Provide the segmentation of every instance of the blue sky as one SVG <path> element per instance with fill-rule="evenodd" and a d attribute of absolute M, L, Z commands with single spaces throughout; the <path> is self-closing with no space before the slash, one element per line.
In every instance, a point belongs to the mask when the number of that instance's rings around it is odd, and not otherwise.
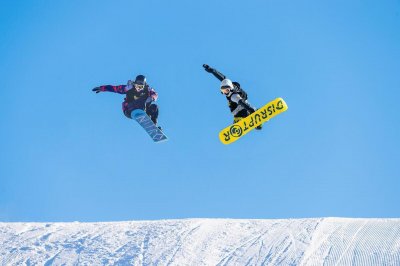
<path fill-rule="evenodd" d="M 203 217 L 238 218 L 291 218 L 333 216 L 350 217 L 400 217 L 400 180 L 399 161 L 400 109 L 398 102 L 400 87 L 400 0 L 329 1 L 174 1 L 0 1 L 0 84 L 0 221 L 106 221 Z M 219 92 L 219 81 L 201 69 L 205 62 L 244 86 L 253 105 L 260 106 L 278 97 L 283 97 L 290 109 L 266 124 L 261 132 L 252 132 L 229 146 L 219 143 L 218 132 L 233 121 L 225 99 Z M 122 95 L 107 93 L 94 94 L 91 89 L 97 85 L 124 84 L 138 74 L 146 74 L 149 83 L 159 92 L 160 123 L 171 140 L 155 145 L 135 122 L 124 117 L 121 110 Z"/>

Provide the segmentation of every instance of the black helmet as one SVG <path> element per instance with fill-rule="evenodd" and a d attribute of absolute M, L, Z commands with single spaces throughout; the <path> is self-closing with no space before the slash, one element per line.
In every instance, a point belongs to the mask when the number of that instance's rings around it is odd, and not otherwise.
<path fill-rule="evenodd" d="M 141 85 L 145 85 L 146 83 L 146 77 L 143 75 L 138 75 L 135 79 L 135 84 Z"/>

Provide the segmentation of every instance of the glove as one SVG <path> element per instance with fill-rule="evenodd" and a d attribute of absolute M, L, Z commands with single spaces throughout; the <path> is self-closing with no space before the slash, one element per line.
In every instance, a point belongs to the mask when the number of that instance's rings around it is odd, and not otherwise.
<path fill-rule="evenodd" d="M 150 96 L 152 100 L 153 101 L 157 101 L 158 97 L 158 95 L 157 94 L 154 94 L 150 95 Z"/>
<path fill-rule="evenodd" d="M 158 95 L 153 89 L 149 89 L 149 96 L 152 101 L 157 101 L 158 97 Z"/>
<path fill-rule="evenodd" d="M 96 88 L 92 89 L 92 91 L 97 93 L 101 92 L 101 91 L 100 87 L 94 87 Z"/>
<path fill-rule="evenodd" d="M 208 65 L 207 64 L 203 64 L 203 66 L 206 72 L 210 73 L 213 72 L 213 68 L 212 68 Z"/>

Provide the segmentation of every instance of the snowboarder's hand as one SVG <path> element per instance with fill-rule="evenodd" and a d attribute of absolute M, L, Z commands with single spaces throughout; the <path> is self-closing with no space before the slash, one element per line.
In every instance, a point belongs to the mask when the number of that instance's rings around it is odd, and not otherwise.
<path fill-rule="evenodd" d="M 101 91 L 100 87 L 96 87 L 93 89 L 91 90 L 97 93 L 101 92 Z"/>
<path fill-rule="evenodd" d="M 152 102 L 153 101 L 157 101 L 158 97 L 158 94 L 152 89 L 150 89 L 149 92 L 149 96 Z"/>
<path fill-rule="evenodd" d="M 209 73 L 211 73 L 213 71 L 213 67 L 212 69 L 209 65 L 206 64 L 203 64 L 203 66 L 206 72 L 207 71 Z"/>

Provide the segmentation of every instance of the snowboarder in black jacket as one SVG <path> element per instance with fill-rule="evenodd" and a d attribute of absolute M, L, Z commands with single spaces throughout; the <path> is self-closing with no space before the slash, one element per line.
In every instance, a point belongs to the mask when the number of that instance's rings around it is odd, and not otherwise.
<path fill-rule="evenodd" d="M 122 105 L 122 109 L 125 116 L 131 119 L 131 112 L 136 109 L 140 109 L 144 110 L 154 123 L 157 125 L 158 115 L 158 106 L 154 102 L 158 99 L 158 95 L 156 91 L 147 84 L 146 77 L 143 75 L 138 75 L 134 81 L 128 80 L 127 85 L 105 85 L 97 87 L 91 90 L 97 93 L 102 92 L 112 92 L 121 94 L 125 94 L 126 96 Z"/>
<path fill-rule="evenodd" d="M 206 71 L 213 74 L 217 79 L 221 81 L 220 89 L 221 93 L 225 95 L 228 101 L 228 105 L 232 114 L 234 117 L 234 123 L 235 123 L 246 117 L 257 110 L 251 106 L 247 100 L 247 93 L 243 90 L 238 82 L 233 82 L 220 72 L 206 64 L 202 65 Z M 261 129 L 261 125 L 255 128 L 257 129 Z"/>

